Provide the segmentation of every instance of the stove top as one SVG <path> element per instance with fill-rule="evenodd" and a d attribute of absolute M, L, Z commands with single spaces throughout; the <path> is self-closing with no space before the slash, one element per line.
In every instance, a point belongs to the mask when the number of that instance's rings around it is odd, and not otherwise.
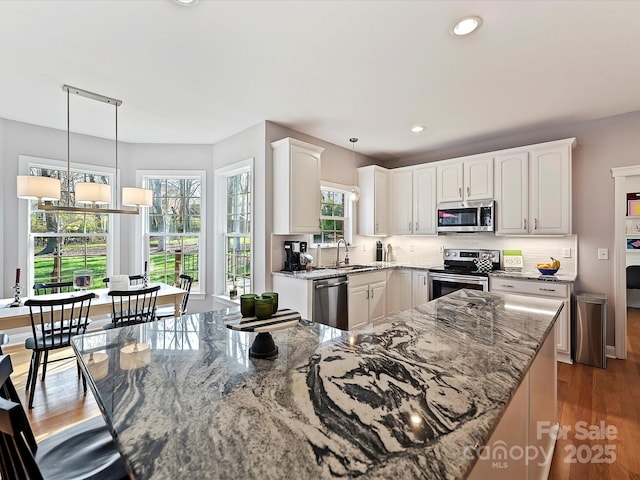
<path fill-rule="evenodd" d="M 443 266 L 435 267 L 431 268 L 430 271 L 455 275 L 467 275 L 488 277 L 488 273 L 482 272 L 478 272 L 476 262 L 483 259 L 491 260 L 493 270 L 499 269 L 500 265 L 500 250 L 468 249 L 463 250 L 459 249 L 443 249 Z"/>

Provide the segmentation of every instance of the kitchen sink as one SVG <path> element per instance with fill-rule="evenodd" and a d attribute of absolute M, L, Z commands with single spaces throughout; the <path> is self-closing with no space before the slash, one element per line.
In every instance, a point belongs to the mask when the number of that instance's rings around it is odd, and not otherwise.
<path fill-rule="evenodd" d="M 340 270 L 344 270 L 348 271 L 352 270 L 361 269 L 374 268 L 368 265 L 342 265 L 338 267 L 335 267 Z"/>

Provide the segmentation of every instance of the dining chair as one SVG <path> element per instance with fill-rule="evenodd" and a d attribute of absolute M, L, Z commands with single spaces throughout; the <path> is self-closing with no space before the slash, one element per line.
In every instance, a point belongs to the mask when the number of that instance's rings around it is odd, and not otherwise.
<path fill-rule="evenodd" d="M 187 291 L 183 296 L 179 312 L 179 317 L 187 312 L 187 305 L 191 288 L 193 281 L 193 277 L 182 273 L 179 277 L 179 281 L 178 288 Z M 155 317 L 159 319 L 161 318 L 174 317 L 175 315 L 175 306 L 169 306 L 167 307 L 161 307 L 156 310 Z"/>
<path fill-rule="evenodd" d="M 103 328 L 108 329 L 149 322 L 154 320 L 154 315 L 156 307 L 157 295 L 161 285 L 157 285 L 152 287 L 121 291 L 115 290 L 107 292 L 112 300 L 112 306 L 111 323 L 104 324 Z"/>
<path fill-rule="evenodd" d="M 37 480 L 47 478 L 85 480 L 112 479 L 124 479 L 128 478 L 124 463 L 114 443 L 111 435 L 103 419 L 98 416 L 63 430 L 37 443 L 27 418 L 10 378 L 13 371 L 9 355 L 1 355 L 0 360 L 0 474 L 3 479 L 28 479 Z"/>
<path fill-rule="evenodd" d="M 39 283 L 33 285 L 35 296 L 39 295 L 59 293 L 66 293 L 74 291 L 73 282 L 69 281 L 67 282 Z"/>
<path fill-rule="evenodd" d="M 133 275 L 129 275 L 129 279 L 130 285 L 142 285 L 144 280 L 144 275 L 142 274 L 137 274 Z M 102 279 L 106 287 L 108 287 L 110 282 L 110 279 L 111 278 L 107 277 Z"/>
<path fill-rule="evenodd" d="M 83 334 L 86 330 L 88 323 L 88 315 L 91 301 L 94 297 L 94 293 L 87 293 L 83 295 L 62 298 L 41 300 L 37 299 L 28 299 L 24 305 L 29 307 L 32 330 L 32 337 L 25 340 L 25 348 L 32 351 L 30 366 L 25 389 L 29 390 L 28 409 L 33 408 L 33 400 L 38 371 L 42 359 L 43 361 L 42 381 L 45 380 L 49 351 L 71 347 L 71 338 L 75 335 Z M 85 393 L 86 391 L 86 378 L 82 375 Z M 66 357 L 55 361 L 66 360 L 73 357 Z"/>

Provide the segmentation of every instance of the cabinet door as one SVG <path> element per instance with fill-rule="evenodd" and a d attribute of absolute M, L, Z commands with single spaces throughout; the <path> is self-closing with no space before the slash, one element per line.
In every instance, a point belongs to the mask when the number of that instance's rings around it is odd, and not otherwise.
<path fill-rule="evenodd" d="M 374 230 L 376 235 L 388 234 L 388 228 L 387 212 L 388 202 L 388 177 L 386 171 L 375 170 L 374 175 L 375 193 L 374 206 Z"/>
<path fill-rule="evenodd" d="M 493 199 L 494 195 L 494 187 L 493 183 L 494 179 L 493 170 L 494 165 L 492 156 L 490 157 L 477 159 L 464 162 L 464 196 L 465 200 L 472 200 Z"/>
<path fill-rule="evenodd" d="M 556 321 L 557 352 L 570 356 L 571 352 L 570 337 L 570 326 L 569 322 L 570 314 L 570 302 L 565 299 L 562 311 L 560 313 Z"/>
<path fill-rule="evenodd" d="M 538 454 L 536 460 L 529 463 L 529 480 L 541 480 L 546 479 L 545 472 L 548 473 L 548 465 L 543 464 L 541 453 L 544 452 L 544 457 L 549 459 L 555 445 L 555 436 L 549 432 L 549 427 L 557 423 L 557 372 L 556 351 L 555 347 L 556 341 L 552 330 L 540 349 L 531 365 L 529 373 L 530 387 L 529 412 L 529 445 L 534 446 Z M 545 431 L 539 428 L 547 426 Z"/>
<path fill-rule="evenodd" d="M 530 182 L 529 221 L 533 223 L 529 228 L 530 233 L 543 235 L 552 234 L 571 234 L 571 209 L 570 146 L 563 146 L 544 150 L 535 150 L 531 152 L 531 161 L 529 174 Z"/>
<path fill-rule="evenodd" d="M 413 214 L 412 210 L 413 202 L 413 175 L 411 170 L 404 170 L 400 171 L 392 171 L 390 174 L 390 214 L 391 234 L 405 235 L 413 233 Z"/>
<path fill-rule="evenodd" d="M 296 145 L 291 145 L 291 152 L 291 197 L 290 201 L 291 215 L 290 233 L 316 233 L 319 229 L 320 201 L 320 161 L 318 155 Z"/>
<path fill-rule="evenodd" d="M 520 455 L 516 457 L 509 455 L 509 447 L 516 446 L 526 449 L 528 443 L 529 409 L 529 374 L 527 373 L 508 405 L 494 431 L 487 442 L 487 450 L 484 457 L 480 458 L 474 466 L 468 477 L 469 480 L 503 480 L 528 479 L 528 467 L 525 459 L 526 455 Z"/>
<path fill-rule="evenodd" d="M 386 280 L 369 285 L 369 320 L 372 322 L 384 318 L 386 314 Z"/>
<path fill-rule="evenodd" d="M 495 211 L 497 219 L 496 234 L 526 234 L 528 230 L 528 152 L 522 152 L 495 157 L 495 191 L 496 207 Z"/>
<path fill-rule="evenodd" d="M 429 301 L 428 282 L 428 272 L 420 270 L 413 270 L 412 293 L 412 304 L 413 308 L 414 308 Z"/>
<path fill-rule="evenodd" d="M 387 303 L 387 314 L 391 315 L 411 308 L 412 302 L 412 274 L 411 270 L 404 269 L 390 271 L 388 276 L 386 289 Z"/>
<path fill-rule="evenodd" d="M 348 289 L 348 315 L 349 331 L 367 324 L 369 320 L 369 285 L 362 285 Z"/>
<path fill-rule="evenodd" d="M 463 201 L 463 166 L 462 162 L 457 163 L 453 163 L 437 166 L 437 202 L 459 201 Z"/>
<path fill-rule="evenodd" d="M 436 234 L 436 167 L 422 167 L 416 168 L 413 172 L 413 196 L 414 200 L 413 207 L 413 217 L 414 227 L 413 232 L 416 234 Z"/>

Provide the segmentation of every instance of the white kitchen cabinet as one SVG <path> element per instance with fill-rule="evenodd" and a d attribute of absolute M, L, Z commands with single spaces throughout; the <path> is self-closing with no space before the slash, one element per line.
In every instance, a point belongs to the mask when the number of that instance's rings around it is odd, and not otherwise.
<path fill-rule="evenodd" d="M 319 223 L 321 198 L 320 194 L 321 156 L 324 149 L 292 138 L 284 138 L 271 144 L 273 151 L 273 234 L 296 234 L 317 233 L 320 228 Z"/>
<path fill-rule="evenodd" d="M 493 187 L 494 178 L 493 169 L 493 156 L 482 155 L 467 158 L 466 160 L 454 160 L 445 162 L 437 166 L 437 202 L 482 200 L 480 199 L 492 199 L 494 194 Z"/>
<path fill-rule="evenodd" d="M 437 202 L 463 201 L 463 166 L 462 162 L 451 162 L 437 166 Z"/>
<path fill-rule="evenodd" d="M 391 234 L 406 235 L 432 235 L 436 234 L 436 167 L 421 167 L 403 168 L 390 171 L 390 215 Z"/>
<path fill-rule="evenodd" d="M 525 149 L 509 151 L 495 155 L 495 193 L 497 217 L 496 233 L 506 235 L 563 235 L 570 234 L 572 230 L 571 205 L 571 151 L 575 144 L 575 138 L 532 146 Z"/>
<path fill-rule="evenodd" d="M 497 234 L 528 234 L 528 201 L 529 196 L 528 185 L 528 151 L 495 156 L 495 201 L 496 205 L 495 212 L 497 219 L 495 223 Z"/>
<path fill-rule="evenodd" d="M 561 299 L 563 302 L 563 308 L 558 317 L 556 324 L 556 333 L 558 360 L 567 363 L 572 363 L 571 356 L 571 331 L 570 327 L 571 311 L 571 297 L 573 289 L 573 283 L 562 283 L 550 281 L 534 280 L 526 280 L 506 278 L 491 276 L 489 290 L 531 296 Z"/>
<path fill-rule="evenodd" d="M 358 183 L 361 191 L 361 195 L 358 203 L 359 235 L 386 235 L 389 233 L 388 214 L 389 191 L 388 184 L 388 170 L 378 166 L 373 165 L 358 168 Z"/>
<path fill-rule="evenodd" d="M 376 272 L 349 274 L 348 300 L 349 320 L 349 330 L 357 328 L 384 317 L 386 313 L 386 277 L 387 273 L 383 271 Z"/>
<path fill-rule="evenodd" d="M 497 479 L 505 479 L 542 480 L 548 477 L 553 451 L 555 447 L 555 438 L 553 426 L 557 425 L 557 366 L 555 360 L 555 338 L 552 330 L 534 358 L 530 368 L 508 404 L 499 422 L 487 442 L 483 457 L 478 460 L 468 477 L 470 480 Z M 526 455 L 517 455 L 521 452 L 536 452 L 537 456 L 533 461 L 526 462 Z M 545 458 L 549 459 L 548 463 L 543 462 Z"/>
<path fill-rule="evenodd" d="M 425 303 L 429 302 L 428 279 L 428 270 L 413 270 L 412 279 L 412 307 L 414 308 Z"/>
<path fill-rule="evenodd" d="M 393 269 L 388 271 L 387 276 L 386 294 L 387 298 L 386 302 L 388 315 L 392 315 L 411 308 L 412 306 L 412 271 L 409 269 Z"/>

